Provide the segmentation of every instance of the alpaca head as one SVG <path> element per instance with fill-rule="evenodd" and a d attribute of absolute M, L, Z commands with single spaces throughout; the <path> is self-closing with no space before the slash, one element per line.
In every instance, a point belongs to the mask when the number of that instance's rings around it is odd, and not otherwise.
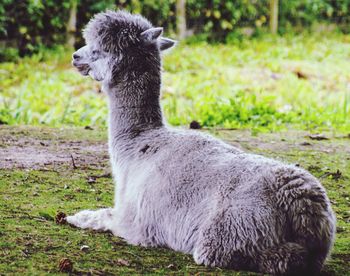
<path fill-rule="evenodd" d="M 83 34 L 85 39 L 86 45 L 78 50 L 73 54 L 73 59 L 72 63 L 82 75 L 89 75 L 94 79 L 98 81 L 108 81 L 131 69 L 135 77 L 150 66 L 147 61 L 153 61 L 159 65 L 159 52 L 168 49 L 174 45 L 175 41 L 162 37 L 163 28 L 157 27 L 153 27 L 151 23 L 140 15 L 133 15 L 127 12 L 121 11 L 108 11 L 97 14 L 93 17 L 87 25 Z"/>

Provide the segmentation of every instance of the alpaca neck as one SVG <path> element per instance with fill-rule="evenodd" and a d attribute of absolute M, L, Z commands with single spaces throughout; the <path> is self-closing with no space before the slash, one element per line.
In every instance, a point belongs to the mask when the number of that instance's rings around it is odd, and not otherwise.
<path fill-rule="evenodd" d="M 160 92 L 160 73 L 156 74 L 157 75 L 152 74 L 152 78 L 148 78 L 146 72 L 141 77 L 130 80 L 127 76 L 118 80 L 116 85 L 111 86 L 108 90 L 109 106 L 109 127 L 111 138 L 117 141 L 123 140 L 122 138 L 130 139 L 130 138 L 138 136 L 141 132 L 152 129 L 164 126 L 162 115 L 159 98 Z M 126 81 L 120 81 L 124 79 Z"/>

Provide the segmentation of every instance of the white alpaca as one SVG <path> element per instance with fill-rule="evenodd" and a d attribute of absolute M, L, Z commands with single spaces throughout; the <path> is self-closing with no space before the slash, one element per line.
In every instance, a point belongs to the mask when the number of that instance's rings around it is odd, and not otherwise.
<path fill-rule="evenodd" d="M 101 81 L 104 92 L 108 95 L 110 111 L 109 118 L 109 149 L 114 177 L 116 181 L 115 207 L 93 211 L 85 210 L 67 218 L 68 222 L 78 227 L 99 230 L 109 230 L 132 244 L 147 246 L 165 246 L 181 252 L 192 254 L 198 264 L 277 274 L 290 274 L 309 275 L 319 272 L 333 244 L 335 228 L 335 218 L 324 189 L 314 177 L 302 169 L 260 156 L 246 153 L 214 138 L 197 132 L 176 130 L 165 126 L 159 102 L 161 79 L 161 66 L 160 51 L 174 46 L 174 41 L 162 37 L 162 28 L 155 28 L 143 17 L 120 11 L 110 11 L 96 15 L 88 24 L 84 33 L 86 45 L 73 54 L 73 63 L 83 75 L 89 75 L 97 81 Z"/>

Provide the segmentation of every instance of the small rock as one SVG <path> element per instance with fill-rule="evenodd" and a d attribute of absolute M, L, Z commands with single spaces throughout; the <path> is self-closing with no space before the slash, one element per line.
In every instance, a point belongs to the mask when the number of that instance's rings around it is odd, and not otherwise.
<path fill-rule="evenodd" d="M 125 266 L 129 266 L 130 265 L 129 261 L 128 261 L 124 259 L 117 259 L 117 264 L 120 265 Z"/>
<path fill-rule="evenodd" d="M 308 76 L 304 73 L 298 70 L 295 70 L 293 73 L 300 79 L 308 79 Z"/>
<path fill-rule="evenodd" d="M 90 176 L 87 181 L 90 185 L 91 184 L 96 183 L 96 179 L 97 178 L 93 177 Z"/>
<path fill-rule="evenodd" d="M 169 269 L 173 270 L 177 270 L 177 268 L 174 264 L 170 264 L 166 267 Z"/>
<path fill-rule="evenodd" d="M 299 144 L 302 146 L 309 146 L 312 144 L 308 142 L 303 142 Z"/>
<path fill-rule="evenodd" d="M 89 250 L 89 246 L 85 245 L 84 245 L 80 247 L 80 250 L 84 252 L 88 251 Z"/>
<path fill-rule="evenodd" d="M 64 272 L 67 273 L 72 272 L 73 268 L 73 264 L 72 261 L 67 258 L 62 258 L 59 263 L 59 270 L 60 272 Z"/>
<path fill-rule="evenodd" d="M 66 222 L 66 214 L 62 212 L 58 212 L 55 218 L 56 224 L 65 224 Z"/>
<path fill-rule="evenodd" d="M 190 124 L 190 129 L 201 129 L 201 127 L 200 123 L 194 120 L 194 122 L 193 120 Z"/>
<path fill-rule="evenodd" d="M 313 134 L 308 136 L 311 140 L 318 140 L 316 141 L 324 140 L 328 140 L 330 139 L 321 134 Z"/>

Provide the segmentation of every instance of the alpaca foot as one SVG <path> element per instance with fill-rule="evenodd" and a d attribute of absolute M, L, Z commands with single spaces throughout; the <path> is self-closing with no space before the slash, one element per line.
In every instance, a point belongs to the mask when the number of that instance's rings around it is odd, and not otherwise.
<path fill-rule="evenodd" d="M 218 266 L 218 265 L 212 257 L 210 256 L 211 254 L 202 248 L 202 250 L 197 249 L 197 250 L 194 251 L 193 256 L 195 262 L 199 265 L 203 265 L 207 267 L 213 267 Z"/>
<path fill-rule="evenodd" d="M 260 272 L 276 275 L 313 275 L 312 267 L 307 262 L 307 253 L 306 249 L 302 246 L 298 244 L 294 243 L 287 243 L 268 249 L 264 251 L 258 256 L 259 264 L 259 268 Z"/>
<path fill-rule="evenodd" d="M 76 214 L 71 216 L 67 216 L 66 220 L 70 224 L 75 226 L 79 228 L 86 229 L 100 230 L 103 231 L 112 230 L 113 214 L 113 209 L 111 208 L 103 208 L 105 209 L 101 209 L 94 211 L 88 210 L 84 210 L 79 212 Z"/>
<path fill-rule="evenodd" d="M 207 267 L 215 267 L 228 268 L 238 270 L 248 270 L 258 272 L 258 269 L 251 258 L 242 254 L 242 253 L 233 251 L 227 254 L 227 251 L 225 254 L 223 249 L 219 247 L 214 249 L 204 246 L 199 249 L 195 250 L 193 256 L 194 260 L 197 264 L 206 266 Z"/>

